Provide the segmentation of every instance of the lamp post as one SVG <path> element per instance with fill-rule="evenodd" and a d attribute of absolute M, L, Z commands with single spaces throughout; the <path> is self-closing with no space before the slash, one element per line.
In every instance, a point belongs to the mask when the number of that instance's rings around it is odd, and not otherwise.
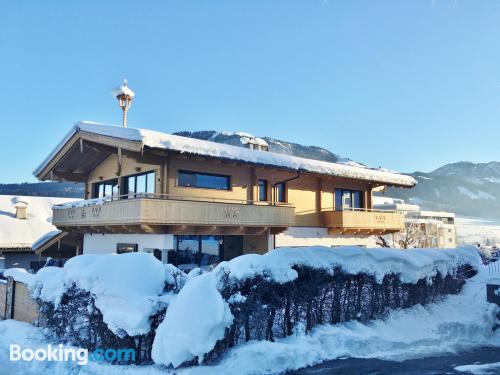
<path fill-rule="evenodd" d="M 136 95 L 128 86 L 128 82 L 125 78 L 121 86 L 120 86 L 112 90 L 112 94 L 118 101 L 123 113 L 123 127 L 126 127 L 127 116 L 127 112 L 131 105 L 133 97 Z"/>

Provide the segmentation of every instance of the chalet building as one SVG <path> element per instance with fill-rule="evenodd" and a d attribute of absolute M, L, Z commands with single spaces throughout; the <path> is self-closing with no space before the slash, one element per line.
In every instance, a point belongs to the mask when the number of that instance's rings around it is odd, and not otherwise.
<path fill-rule="evenodd" d="M 403 200 L 394 198 L 380 197 L 374 197 L 374 208 L 384 210 L 395 210 L 403 213 L 405 217 L 405 224 L 407 228 L 416 225 L 420 228 L 414 240 L 413 246 L 417 247 L 440 248 L 454 248 L 457 244 L 457 236 L 455 224 L 455 214 L 450 212 L 422 210 L 418 205 L 407 203 Z"/>
<path fill-rule="evenodd" d="M 18 196 L 0 195 L 0 270 L 8 268 L 23 268 L 27 270 L 37 270 L 43 266 L 49 257 L 53 259 L 55 264 L 61 264 L 69 258 L 75 256 L 82 245 L 80 236 L 76 233 L 61 232 L 51 222 L 53 205 L 64 204 L 72 201 L 72 199 L 63 198 Z"/>
<path fill-rule="evenodd" d="M 314 160 L 269 152 L 264 140 L 246 137 L 241 147 L 188 138 L 147 130 L 80 122 L 76 124 L 55 149 L 33 173 L 40 180 L 61 180 L 85 183 L 86 200 L 54 207 L 53 222 L 62 232 L 83 234 L 83 253 L 98 253 L 142 251 L 150 252 L 162 260 L 177 264 L 208 265 L 246 253 L 262 253 L 277 247 L 313 245 L 368 245 L 374 235 L 398 232 L 404 228 L 404 215 L 394 210 L 372 210 L 372 192 L 387 186 L 409 188 L 415 185 L 415 180 L 411 177 L 383 170 Z"/>

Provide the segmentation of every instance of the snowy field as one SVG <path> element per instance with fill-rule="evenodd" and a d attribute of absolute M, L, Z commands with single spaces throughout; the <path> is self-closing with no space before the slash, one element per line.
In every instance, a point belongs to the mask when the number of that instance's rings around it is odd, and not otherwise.
<path fill-rule="evenodd" d="M 459 245 L 468 244 L 474 244 L 479 243 L 483 245 L 491 246 L 496 244 L 500 244 L 500 220 L 498 221 L 489 220 L 478 218 L 474 218 L 456 217 L 456 223 L 457 239 Z"/>
<path fill-rule="evenodd" d="M 487 269 L 481 269 L 479 274 L 470 280 L 459 295 L 445 297 L 442 301 L 424 306 L 418 305 L 411 308 L 392 312 L 384 319 L 364 324 L 357 322 L 319 326 L 309 336 L 297 329 L 296 335 L 276 342 L 258 341 L 241 345 L 228 352 L 219 364 L 211 366 L 204 366 L 176 369 L 177 374 L 216 374 L 227 373 L 250 374 L 273 374 L 296 369 L 333 359 L 349 357 L 366 358 L 377 358 L 397 361 L 456 352 L 482 346 L 500 346 L 500 332 L 492 333 L 497 307 L 486 302 L 485 284 L 488 274 Z M 59 362 L 18 362 L 14 363 L 9 361 L 9 345 L 15 343 L 25 347 L 43 347 L 47 344 L 40 329 L 26 324 L 9 320 L 0 322 L 0 374 L 24 373 L 30 374 L 166 374 L 174 371 L 160 366 L 111 366 L 92 362 L 85 366 L 81 366 Z M 485 369 L 493 369 L 499 364 L 478 364 L 472 363 L 459 369 L 465 373 L 477 373 Z"/>

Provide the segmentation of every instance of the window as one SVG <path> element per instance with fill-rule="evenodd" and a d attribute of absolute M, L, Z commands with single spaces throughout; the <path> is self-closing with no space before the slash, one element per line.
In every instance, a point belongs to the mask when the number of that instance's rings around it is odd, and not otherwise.
<path fill-rule="evenodd" d="M 143 173 L 126 177 L 125 176 L 126 186 L 126 194 L 131 198 L 144 194 L 155 194 L 155 172 L 146 172 L 148 173 Z"/>
<path fill-rule="evenodd" d="M 230 177 L 223 175 L 211 174 L 196 172 L 182 170 L 178 170 L 178 186 L 211 189 L 230 190 Z"/>
<path fill-rule="evenodd" d="M 363 193 L 362 191 L 342 189 L 335 189 L 335 208 L 337 211 L 346 210 L 350 210 L 359 209 L 364 207 L 363 200 Z"/>
<path fill-rule="evenodd" d="M 137 252 L 138 250 L 138 245 L 136 244 L 130 244 L 122 243 L 118 243 L 117 246 L 117 251 L 116 249 L 117 254 L 121 254 L 128 253 Z"/>
<path fill-rule="evenodd" d="M 268 183 L 267 185 L 267 180 L 261 179 L 259 179 L 258 184 L 258 196 L 259 201 L 267 201 L 268 199 L 267 193 L 267 189 Z"/>
<path fill-rule="evenodd" d="M 119 191 L 118 180 L 116 179 L 112 179 L 114 180 L 109 180 L 101 182 L 99 182 L 94 184 L 94 193 L 93 197 L 95 198 L 116 197 L 116 199 L 119 195 Z"/>
<path fill-rule="evenodd" d="M 286 201 L 286 186 L 284 182 L 282 182 L 276 185 L 276 192 L 277 202 L 280 203 L 285 203 Z"/>
<path fill-rule="evenodd" d="M 176 266 L 186 264 L 195 264 L 201 266 L 205 266 L 215 264 L 219 262 L 221 258 L 222 236 L 202 235 L 204 236 L 194 235 L 177 235 L 175 238 L 176 247 L 174 251 L 169 252 L 168 261 Z"/>

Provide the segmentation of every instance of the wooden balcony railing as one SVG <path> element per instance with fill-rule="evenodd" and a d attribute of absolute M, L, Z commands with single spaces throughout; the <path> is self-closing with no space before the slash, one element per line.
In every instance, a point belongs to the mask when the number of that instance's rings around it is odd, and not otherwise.
<path fill-rule="evenodd" d="M 331 234 L 383 234 L 399 232 L 404 229 L 404 216 L 402 212 L 384 210 L 354 209 L 353 210 L 331 211 L 322 212 L 323 226 L 328 227 Z"/>
<path fill-rule="evenodd" d="M 182 197 L 148 194 L 132 196 L 88 200 L 56 206 L 53 210 L 53 224 L 59 228 L 65 229 L 70 227 L 89 228 L 99 232 L 115 231 L 119 228 L 135 231 L 131 226 L 138 226 L 142 228 L 155 228 L 160 231 L 165 229 L 158 226 L 169 226 L 184 227 L 184 231 L 194 230 L 194 227 L 211 227 L 205 231 L 220 232 L 222 227 L 244 228 L 248 227 L 274 228 L 283 230 L 293 225 L 295 218 L 295 209 L 290 205 L 275 205 L 264 202 L 255 202 L 240 200 L 191 197 Z"/>

